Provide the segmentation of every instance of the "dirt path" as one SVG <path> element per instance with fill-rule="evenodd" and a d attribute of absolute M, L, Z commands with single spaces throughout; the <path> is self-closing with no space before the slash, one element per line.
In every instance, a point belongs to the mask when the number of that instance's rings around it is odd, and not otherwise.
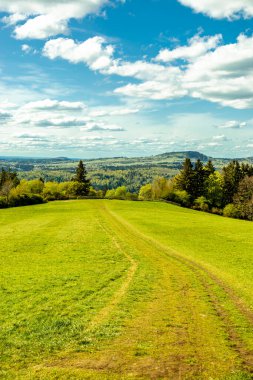
<path fill-rule="evenodd" d="M 126 307 L 125 300 L 136 292 L 138 276 L 150 276 L 147 268 L 157 274 L 150 282 L 152 290 L 149 296 L 132 304 L 131 317 L 123 320 L 119 336 L 103 345 L 96 352 L 76 353 L 51 361 L 33 373 L 34 380 L 43 371 L 59 370 L 63 374 L 78 371 L 78 379 L 86 378 L 91 379 L 169 379 L 173 380 L 188 379 L 221 379 L 228 375 L 240 371 L 253 372 L 253 354 L 249 334 L 243 334 L 252 330 L 252 314 L 231 289 L 204 268 L 137 230 L 118 215 L 106 208 L 101 203 L 98 208 L 98 218 L 101 228 L 112 237 L 112 241 L 116 249 L 123 253 L 129 261 L 130 265 L 123 282 L 106 307 L 102 309 L 92 321 L 87 332 L 91 332 L 115 317 L 117 310 Z M 64 380 L 72 377 L 62 377 Z"/>

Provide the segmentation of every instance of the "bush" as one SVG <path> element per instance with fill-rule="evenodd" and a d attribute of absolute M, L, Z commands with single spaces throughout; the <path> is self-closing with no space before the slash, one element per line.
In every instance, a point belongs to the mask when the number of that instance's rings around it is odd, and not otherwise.
<path fill-rule="evenodd" d="M 108 189 L 105 195 L 105 198 L 108 199 L 115 199 L 115 190 L 113 189 L 109 190 Z"/>
<path fill-rule="evenodd" d="M 126 196 L 126 200 L 137 201 L 138 199 L 138 195 L 134 193 L 128 192 L 127 192 Z"/>
<path fill-rule="evenodd" d="M 233 204 L 228 204 L 223 210 L 223 215 L 226 217 L 236 218 L 240 218 L 240 213 L 236 206 Z"/>
<path fill-rule="evenodd" d="M 143 186 L 142 186 L 139 192 L 138 198 L 140 199 L 138 200 L 144 200 L 142 201 L 148 200 L 152 200 L 152 186 L 151 184 L 147 184 Z"/>
<path fill-rule="evenodd" d="M 218 207 L 214 207 L 211 209 L 211 213 L 218 215 L 222 215 L 223 213 L 222 209 L 216 208 Z"/>
<path fill-rule="evenodd" d="M 43 198 L 49 201 L 58 200 L 68 199 L 68 195 L 66 195 L 66 189 L 64 193 L 63 188 L 64 182 L 63 184 L 59 184 L 55 182 L 46 182 L 43 191 Z"/>
<path fill-rule="evenodd" d="M 173 200 L 174 202 L 186 207 L 189 207 L 190 205 L 190 195 L 184 190 L 177 190 L 172 194 L 174 194 L 173 197 L 174 198 Z"/>
<path fill-rule="evenodd" d="M 13 196 L 10 198 L 9 203 L 10 206 L 13 207 L 23 206 L 30 205 L 40 204 L 45 202 L 42 196 L 37 194 L 20 194 L 22 195 Z"/>
<path fill-rule="evenodd" d="M 209 209 L 209 205 L 208 200 L 203 196 L 201 196 L 196 199 L 195 198 L 194 204 L 194 208 L 195 208 L 202 211 L 208 211 Z"/>
<path fill-rule="evenodd" d="M 127 195 L 127 190 L 125 186 L 120 186 L 122 187 L 118 187 L 115 191 L 115 197 L 116 199 L 125 200 Z"/>

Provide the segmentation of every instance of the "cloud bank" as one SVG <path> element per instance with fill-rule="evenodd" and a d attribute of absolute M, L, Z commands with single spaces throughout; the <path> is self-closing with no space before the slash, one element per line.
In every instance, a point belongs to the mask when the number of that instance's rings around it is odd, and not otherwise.
<path fill-rule="evenodd" d="M 50 59 L 64 59 L 72 63 L 84 63 L 89 69 L 105 75 L 116 75 L 133 80 L 125 85 L 115 89 L 115 93 L 136 98 L 159 100 L 166 99 L 173 99 L 187 96 L 212 102 L 238 109 L 253 108 L 253 36 L 240 35 L 235 43 L 221 45 L 222 35 L 201 37 L 197 35 L 190 39 L 186 46 L 179 46 L 172 50 L 166 49 L 161 50 L 155 58 L 150 62 L 143 60 L 132 62 L 125 61 L 119 58 L 115 58 L 116 52 L 115 47 L 108 43 L 105 38 L 96 36 L 83 42 L 77 42 L 71 39 L 61 38 L 49 40 L 44 46 L 43 54 Z"/>
<path fill-rule="evenodd" d="M 18 39 L 43 39 L 60 34 L 68 34 L 69 30 L 68 23 L 70 19 L 81 19 L 90 14 L 98 14 L 102 7 L 109 4 L 109 0 L 53 0 L 34 0 L 30 1 L 24 0 L 13 1 L 7 0 L 0 0 L 0 12 L 4 12 L 8 14 L 1 20 L 6 24 L 10 26 L 14 26 L 14 36 Z"/>
<path fill-rule="evenodd" d="M 221 0 L 223 1 L 217 0 L 179 0 L 180 3 L 191 8 L 198 13 L 202 13 L 210 17 L 218 19 L 226 18 L 231 20 L 232 19 L 237 19 L 241 17 L 247 18 L 251 18 L 253 15 L 253 5 L 252 0 Z"/>

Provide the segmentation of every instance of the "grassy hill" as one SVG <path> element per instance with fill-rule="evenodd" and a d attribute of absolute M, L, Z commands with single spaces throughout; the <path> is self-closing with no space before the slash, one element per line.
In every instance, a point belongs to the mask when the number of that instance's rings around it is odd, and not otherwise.
<path fill-rule="evenodd" d="M 141 186 L 152 181 L 157 176 L 162 176 L 168 178 L 173 177 L 181 167 L 185 158 L 188 157 L 194 162 L 197 158 L 206 163 L 211 158 L 218 171 L 231 160 L 223 158 L 212 158 L 198 152 L 190 151 L 185 152 L 170 152 L 154 156 L 130 158 L 124 157 L 105 158 L 89 160 L 84 160 L 86 165 L 93 185 L 96 189 L 113 188 L 124 185 L 131 191 L 138 191 Z M 78 161 L 77 159 L 71 159 L 64 157 L 46 159 L 38 158 L 0 157 L 0 167 L 8 168 L 10 167 L 18 172 L 20 177 L 26 179 L 43 178 L 47 181 L 60 181 L 69 180 L 73 177 Z M 253 164 L 253 158 L 243 158 L 238 161 Z"/>
<path fill-rule="evenodd" d="M 96 200 L 55 202 L 48 204 L 0 211 L 0 253 L 1 267 L 0 290 L 0 378 L 7 379 L 211 379 L 250 379 L 253 366 L 253 290 L 252 286 L 253 270 L 253 223 L 224 218 L 163 203 L 131 202 Z"/>

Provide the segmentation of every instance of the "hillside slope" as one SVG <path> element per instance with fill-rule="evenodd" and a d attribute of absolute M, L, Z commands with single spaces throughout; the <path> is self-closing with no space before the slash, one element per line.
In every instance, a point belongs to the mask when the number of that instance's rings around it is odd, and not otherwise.
<path fill-rule="evenodd" d="M 4 379 L 144 379 L 249 379 L 253 368 L 253 293 L 252 289 L 253 267 L 253 224 L 242 221 L 233 220 L 180 208 L 172 205 L 158 203 L 107 201 L 90 201 L 57 202 L 36 206 L 0 211 L 0 254 L 2 266 L 2 275 L 0 281 L 0 318 L 1 322 L 0 339 L 0 376 Z"/>

